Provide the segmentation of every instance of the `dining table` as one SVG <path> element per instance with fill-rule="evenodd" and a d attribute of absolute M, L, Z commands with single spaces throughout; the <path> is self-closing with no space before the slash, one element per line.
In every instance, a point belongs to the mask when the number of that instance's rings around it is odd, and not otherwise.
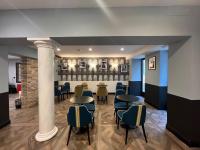
<path fill-rule="evenodd" d="M 73 97 L 71 97 L 70 100 L 71 103 L 79 105 L 84 104 L 90 103 L 94 101 L 94 98 L 89 96 L 76 96 L 78 97 L 75 96 Z"/>
<path fill-rule="evenodd" d="M 129 108 L 129 104 L 135 103 L 135 104 L 139 103 L 138 104 L 142 101 L 139 101 L 142 99 L 137 96 L 126 94 L 124 95 L 119 95 L 116 97 L 119 101 L 124 102 L 126 102 L 127 110 Z"/>

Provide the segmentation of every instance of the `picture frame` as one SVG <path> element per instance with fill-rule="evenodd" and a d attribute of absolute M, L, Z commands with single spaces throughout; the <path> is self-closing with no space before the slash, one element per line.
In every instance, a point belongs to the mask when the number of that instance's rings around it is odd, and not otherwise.
<path fill-rule="evenodd" d="M 61 69 L 64 70 L 68 70 L 68 63 L 67 62 L 63 62 L 62 65 Z"/>
<path fill-rule="evenodd" d="M 154 56 L 148 59 L 148 69 L 151 70 L 156 70 L 156 56 Z"/>
<path fill-rule="evenodd" d="M 107 59 L 102 59 L 101 64 L 101 70 L 107 70 Z"/>
<path fill-rule="evenodd" d="M 122 73 L 128 72 L 128 65 L 126 64 L 121 64 L 121 68 L 120 66 L 121 70 Z"/>
<path fill-rule="evenodd" d="M 85 69 L 86 67 L 86 61 L 81 60 L 80 62 L 79 60 L 79 68 L 81 69 Z"/>

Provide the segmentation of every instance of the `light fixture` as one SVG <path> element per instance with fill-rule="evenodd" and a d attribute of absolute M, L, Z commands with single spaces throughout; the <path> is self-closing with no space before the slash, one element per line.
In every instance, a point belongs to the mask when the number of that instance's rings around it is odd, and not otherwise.
<path fill-rule="evenodd" d="M 62 50 L 58 47 L 57 46 L 57 51 L 61 51 Z"/>
<path fill-rule="evenodd" d="M 123 46 L 120 50 L 120 51 L 124 51 L 124 50 Z"/>
<path fill-rule="evenodd" d="M 91 48 L 89 48 L 90 53 L 92 51 L 94 50 Z"/>

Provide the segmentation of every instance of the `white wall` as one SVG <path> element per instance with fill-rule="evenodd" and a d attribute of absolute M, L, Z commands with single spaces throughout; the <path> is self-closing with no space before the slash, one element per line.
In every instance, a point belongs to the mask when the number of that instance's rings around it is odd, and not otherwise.
<path fill-rule="evenodd" d="M 0 49 L 0 93 L 8 92 L 8 55 L 7 51 L 5 51 L 2 49 Z"/>
<path fill-rule="evenodd" d="M 8 70 L 9 74 L 9 84 L 13 84 L 16 85 L 17 84 L 16 81 L 16 63 L 21 63 L 21 60 L 19 59 L 9 59 L 8 63 L 9 62 Z"/>
<path fill-rule="evenodd" d="M 131 74 L 130 72 L 130 78 L 129 76 L 131 82 L 132 81 L 141 81 L 141 59 L 130 59 L 131 63 L 130 70 Z"/>
<path fill-rule="evenodd" d="M 145 60 L 146 65 L 145 76 L 145 82 L 149 84 L 160 86 L 168 86 L 168 51 L 159 51 L 157 52 L 156 52 L 146 55 L 145 59 L 146 61 Z M 156 70 L 149 70 L 148 67 L 148 62 L 149 58 L 153 57 L 155 56 L 156 58 Z"/>
<path fill-rule="evenodd" d="M 117 82 L 121 82 L 125 85 L 128 85 L 128 81 L 59 81 L 59 84 L 62 85 L 66 82 L 69 82 L 70 84 L 70 91 L 73 92 L 74 92 L 75 86 L 80 85 L 83 83 L 87 83 L 88 85 L 88 89 L 95 93 L 97 92 L 97 85 L 101 82 L 105 83 L 107 85 L 107 89 L 109 93 L 115 93 L 116 91 L 116 86 Z"/>

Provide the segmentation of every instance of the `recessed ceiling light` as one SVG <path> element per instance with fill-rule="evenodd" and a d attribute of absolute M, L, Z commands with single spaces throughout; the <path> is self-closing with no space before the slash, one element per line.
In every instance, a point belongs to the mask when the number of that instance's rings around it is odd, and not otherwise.
<path fill-rule="evenodd" d="M 61 49 L 59 48 L 57 48 L 57 51 L 61 51 Z"/>
<path fill-rule="evenodd" d="M 123 46 L 120 50 L 120 51 L 124 51 L 124 50 Z"/>
<path fill-rule="evenodd" d="M 91 48 L 89 48 L 89 51 L 93 51 L 93 49 Z"/>

